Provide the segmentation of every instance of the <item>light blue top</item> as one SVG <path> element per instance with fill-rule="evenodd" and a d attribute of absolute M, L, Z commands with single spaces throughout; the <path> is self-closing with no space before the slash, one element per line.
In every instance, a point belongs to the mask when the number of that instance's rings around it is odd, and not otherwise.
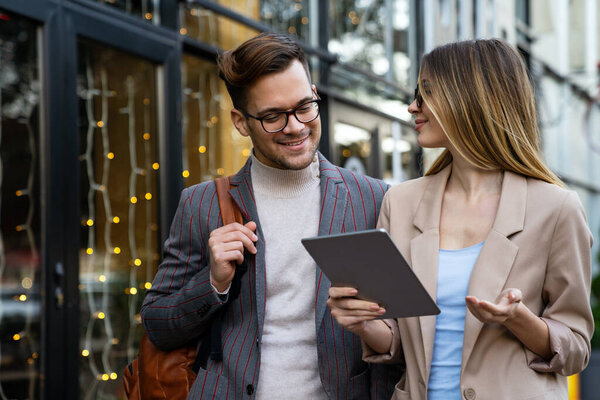
<path fill-rule="evenodd" d="M 437 317 L 432 362 L 429 379 L 427 396 L 428 400 L 461 400 L 460 383 L 461 366 L 466 308 L 465 297 L 467 293 L 469 278 L 473 267 L 483 245 L 483 242 L 473 246 L 456 250 L 439 249 L 437 296 L 437 304 L 441 311 Z"/>

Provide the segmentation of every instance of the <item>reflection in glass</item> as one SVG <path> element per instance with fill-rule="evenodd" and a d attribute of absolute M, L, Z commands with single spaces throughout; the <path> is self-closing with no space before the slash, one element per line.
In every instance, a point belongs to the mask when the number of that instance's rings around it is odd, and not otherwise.
<path fill-rule="evenodd" d="M 295 35 L 307 42 L 309 41 L 309 0 L 261 0 L 260 15 L 261 21 L 271 26 L 278 32 L 286 32 L 290 34 Z"/>
<path fill-rule="evenodd" d="M 82 399 L 114 399 L 122 397 L 121 371 L 136 354 L 141 331 L 139 312 L 144 295 L 156 271 L 158 260 L 158 203 L 157 183 L 158 175 L 155 71 L 151 63 L 91 42 L 81 42 L 79 46 L 79 73 L 78 77 L 80 169 L 81 183 L 81 246 L 80 255 L 81 349 L 80 389 Z"/>
<path fill-rule="evenodd" d="M 154 24 L 159 25 L 160 23 L 160 17 L 159 12 L 161 0 L 95 0 L 99 2 L 106 4 L 124 11 L 130 14 L 138 16 Z"/>
<path fill-rule="evenodd" d="M 39 151 L 40 137 L 39 116 L 40 88 L 36 31 L 35 24 L 21 17 L 0 11 L 0 245 L 0 399 L 30 399 L 39 398 L 40 363 L 40 309 L 41 302 L 40 287 L 40 202 Z"/>
<path fill-rule="evenodd" d="M 334 123 L 334 133 L 335 153 L 337 156 L 336 164 L 361 174 L 374 175 L 369 171 L 371 152 L 372 134 L 366 129 L 341 122 Z"/>
<path fill-rule="evenodd" d="M 339 56 L 341 61 L 350 63 L 368 70 L 404 85 L 408 85 L 410 62 L 408 52 L 409 0 L 330 0 L 330 25 L 331 35 L 329 43 L 329 50 Z"/>
<path fill-rule="evenodd" d="M 185 185 L 189 186 L 218 176 L 234 174 L 241 167 L 250 154 L 251 144 L 249 139 L 241 136 L 234 127 L 230 119 L 231 101 L 221 80 L 218 76 L 216 65 L 212 62 L 189 55 L 184 55 L 182 62 L 183 114 L 183 169 L 182 174 L 185 179 Z"/>
<path fill-rule="evenodd" d="M 199 41 L 207 43 L 226 50 L 237 46 L 246 40 L 258 34 L 259 32 L 203 7 L 183 2 L 179 6 L 180 19 L 181 23 L 180 34 L 188 36 Z M 246 17 L 256 20 L 259 18 L 259 6 L 257 1 L 235 0 L 228 1 L 218 1 L 224 6 Z"/>

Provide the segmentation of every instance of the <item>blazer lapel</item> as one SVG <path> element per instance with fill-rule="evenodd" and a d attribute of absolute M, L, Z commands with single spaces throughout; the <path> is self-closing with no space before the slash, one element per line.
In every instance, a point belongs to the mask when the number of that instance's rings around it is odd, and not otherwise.
<path fill-rule="evenodd" d="M 255 257 L 255 294 L 259 338 L 262 333 L 264 319 L 266 296 L 266 281 L 265 258 L 265 242 L 258 216 L 252 185 L 251 173 L 250 172 L 252 158 L 250 157 L 246 163 L 240 171 L 232 177 L 231 182 L 232 187 L 229 192 L 241 211 L 245 222 L 250 221 L 254 221 L 257 225 L 257 229 L 256 233 L 259 239 L 256 244 L 257 249 L 257 253 Z M 251 273 L 251 268 L 249 268 L 247 273 Z"/>
<path fill-rule="evenodd" d="M 320 236 L 324 236 L 341 233 L 344 231 L 343 225 L 348 201 L 348 191 L 337 168 L 318 153 L 320 165 L 321 207 L 318 234 Z M 316 292 L 315 315 L 317 332 L 318 332 L 325 312 L 328 293 L 331 283 L 319 267 L 317 265 L 316 272 Z"/>
<path fill-rule="evenodd" d="M 527 182 L 525 177 L 506 171 L 504 175 L 500 200 L 494 223 L 475 264 L 469 280 L 468 294 L 483 300 L 494 301 L 503 289 L 518 251 L 518 247 L 508 238 L 513 234 L 519 232 L 523 229 L 526 208 Z M 476 341 L 484 325 L 467 310 L 466 314 L 463 344 L 462 363 L 463 370 L 470 356 Z"/>
<path fill-rule="evenodd" d="M 451 164 L 437 174 L 432 176 L 419 204 L 412 223 L 422 233 L 411 240 L 411 265 L 415 273 L 431 297 L 436 300 L 437 294 L 438 259 L 439 243 L 439 224 L 444 191 L 451 169 Z M 418 318 L 422 337 L 424 364 L 420 365 L 422 375 L 427 381 L 429 368 L 431 362 L 435 332 L 436 316 L 423 316 Z"/>

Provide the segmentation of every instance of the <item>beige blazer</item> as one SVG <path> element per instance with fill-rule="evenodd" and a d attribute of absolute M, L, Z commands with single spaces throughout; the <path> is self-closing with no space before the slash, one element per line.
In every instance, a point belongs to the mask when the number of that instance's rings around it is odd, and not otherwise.
<path fill-rule="evenodd" d="M 545 361 L 528 350 L 501 324 L 483 324 L 467 310 L 465 324 L 462 358 L 460 387 L 462 398 L 467 400 L 500 399 L 568 399 L 566 376 L 581 371 L 587 364 L 590 352 L 590 338 L 593 331 L 593 319 L 590 306 L 591 252 L 592 238 L 583 209 L 576 193 L 538 180 L 505 171 L 497 215 L 470 276 L 467 293 L 492 302 L 504 288 L 517 288 L 522 291 L 524 304 L 546 322 L 549 328 L 553 359 Z M 436 300 L 438 263 L 440 213 L 444 190 L 451 170 L 451 164 L 437 174 L 402 183 L 389 190 L 384 198 L 378 226 L 386 229 L 432 297 Z M 389 354 L 378 355 L 364 345 L 364 359 L 369 362 L 406 362 L 406 373 L 397 385 L 392 399 L 425 399 L 434 342 L 436 316 L 426 316 L 387 321 L 393 331 L 393 343 Z"/>

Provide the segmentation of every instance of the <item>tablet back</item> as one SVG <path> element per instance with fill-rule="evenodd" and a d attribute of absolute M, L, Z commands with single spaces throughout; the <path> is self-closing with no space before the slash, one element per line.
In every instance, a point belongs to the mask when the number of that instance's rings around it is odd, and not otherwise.
<path fill-rule="evenodd" d="M 440 311 L 399 251 L 386 231 L 381 229 L 363 231 L 326 236 L 307 238 L 302 239 L 302 243 L 307 250 L 332 283 L 333 286 L 345 286 L 357 288 L 359 293 L 356 297 L 378 303 L 385 308 L 387 312 L 380 318 L 397 318 L 439 314 Z"/>

